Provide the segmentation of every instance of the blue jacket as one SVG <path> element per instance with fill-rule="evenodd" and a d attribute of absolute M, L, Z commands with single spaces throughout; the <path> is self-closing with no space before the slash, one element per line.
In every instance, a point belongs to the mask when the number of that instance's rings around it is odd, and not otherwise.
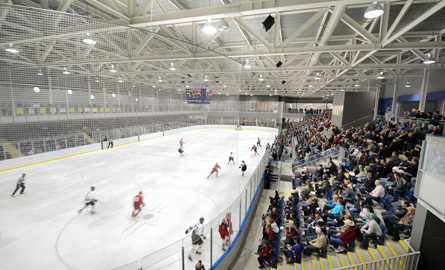
<path fill-rule="evenodd" d="M 336 217 L 340 217 L 340 211 L 344 209 L 345 207 L 343 205 L 339 205 L 339 204 L 333 208 L 330 213 L 334 215 Z"/>

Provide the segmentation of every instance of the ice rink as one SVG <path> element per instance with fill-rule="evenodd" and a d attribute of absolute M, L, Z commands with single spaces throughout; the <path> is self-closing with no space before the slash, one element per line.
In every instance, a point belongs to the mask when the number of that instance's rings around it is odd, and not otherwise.
<path fill-rule="evenodd" d="M 276 133 L 269 131 L 247 130 L 239 131 L 215 128 L 188 131 L 140 142 L 59 160 L 0 173 L 1 196 L 0 201 L 0 270 L 22 270 L 26 269 L 43 270 L 55 269 L 60 270 L 70 269 L 81 270 L 111 269 L 134 261 L 185 237 L 185 229 L 197 222 L 201 216 L 205 218 L 205 224 L 223 213 L 239 195 L 264 153 L 266 142 L 272 143 Z M 97 199 L 96 214 L 85 211 L 79 215 L 77 211 L 82 207 L 84 198 L 91 186 L 95 186 Z M 142 213 L 135 219 L 130 217 L 132 210 L 132 199 L 139 191 L 143 191 L 145 207 Z M 10 197 L 22 172 L 27 174 L 25 195 Z M 263 147 L 259 149 L 260 156 L 252 156 L 250 149 L 260 136 Z M 206 178 L 217 161 L 222 168 L 222 175 Z M 185 156 L 180 157 L 177 150 L 180 138 L 184 139 Z M 238 167 L 242 159 L 246 161 L 248 168 L 243 178 Z M 236 165 L 227 165 L 229 153 L 234 152 Z"/>

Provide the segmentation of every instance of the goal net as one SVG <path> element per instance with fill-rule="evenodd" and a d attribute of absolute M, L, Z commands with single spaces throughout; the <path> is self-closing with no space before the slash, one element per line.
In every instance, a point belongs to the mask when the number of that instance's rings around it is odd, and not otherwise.
<path fill-rule="evenodd" d="M 236 125 L 238 126 L 235 126 L 235 130 L 238 130 L 242 131 L 242 127 L 240 125 Z"/>

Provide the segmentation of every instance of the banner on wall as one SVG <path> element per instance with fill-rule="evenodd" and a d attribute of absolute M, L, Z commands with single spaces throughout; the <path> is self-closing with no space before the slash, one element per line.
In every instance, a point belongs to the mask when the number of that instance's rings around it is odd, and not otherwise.
<path fill-rule="evenodd" d="M 50 113 L 52 114 L 56 114 L 57 110 L 55 107 L 51 107 L 50 109 Z"/>

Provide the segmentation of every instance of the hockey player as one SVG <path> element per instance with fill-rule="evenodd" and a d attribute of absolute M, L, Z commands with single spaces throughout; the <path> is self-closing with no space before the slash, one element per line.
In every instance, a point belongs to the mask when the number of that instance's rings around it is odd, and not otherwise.
<path fill-rule="evenodd" d="M 184 150 L 181 148 L 184 146 L 180 145 L 178 151 L 180 154 L 180 156 L 183 156 Z"/>
<path fill-rule="evenodd" d="M 268 150 L 270 147 L 269 141 L 266 146 L 266 150 Z"/>
<path fill-rule="evenodd" d="M 218 177 L 218 169 L 222 169 L 221 168 L 218 164 L 219 163 L 216 163 L 211 172 L 207 178 L 209 178 L 212 174 L 216 172 L 216 177 Z"/>
<path fill-rule="evenodd" d="M 181 138 L 180 142 L 179 140 L 179 145 L 182 147 L 184 143 L 183 140 L 183 138 Z"/>
<path fill-rule="evenodd" d="M 258 147 L 263 147 L 261 146 L 261 142 L 260 138 L 258 138 L 257 143 L 257 147 L 260 146 Z"/>
<path fill-rule="evenodd" d="M 242 171 L 242 176 L 244 176 L 244 172 L 246 171 L 247 167 L 246 163 L 243 161 L 242 162 L 239 167 Z"/>
<path fill-rule="evenodd" d="M 131 216 L 134 217 L 136 217 L 141 211 L 141 205 L 144 206 L 146 205 L 143 203 L 143 199 L 142 192 L 141 190 L 138 195 L 135 196 L 133 200 L 134 205 L 134 210 Z"/>
<path fill-rule="evenodd" d="M 229 160 L 227 164 L 228 164 L 232 161 L 235 165 L 234 159 L 234 156 L 232 152 L 231 152 L 229 156 Z"/>
<path fill-rule="evenodd" d="M 254 151 L 254 154 L 257 155 L 258 154 L 259 155 L 258 151 L 257 153 L 257 148 L 254 144 L 251 150 L 252 151 Z"/>
<path fill-rule="evenodd" d="M 95 206 L 95 202 L 99 201 L 96 199 L 95 198 L 95 191 L 94 193 L 95 188 L 96 187 L 92 186 L 90 191 L 86 194 L 85 199 L 85 206 L 77 212 L 80 214 L 85 208 L 87 208 L 90 204 L 91 206 L 91 214 L 95 214 L 96 213 L 94 210 Z"/>
<path fill-rule="evenodd" d="M 16 188 L 11 196 L 14 197 L 15 193 L 21 188 L 22 188 L 20 194 L 24 194 L 25 184 L 25 178 L 26 174 L 23 173 L 21 177 L 18 179 L 17 183 Z"/>
<path fill-rule="evenodd" d="M 232 223 L 231 225 L 230 218 L 230 214 L 228 213 L 226 213 L 226 217 L 222 220 L 222 222 L 219 227 L 219 231 L 222 241 L 222 250 L 225 251 L 226 251 L 227 247 L 229 247 L 229 231 L 230 229 L 230 234 L 233 234 Z"/>
<path fill-rule="evenodd" d="M 191 254 L 189 254 L 188 258 L 190 261 L 194 261 L 193 260 L 191 256 L 192 253 L 201 254 L 200 250 L 203 249 L 199 246 L 203 244 L 203 240 L 206 240 L 206 237 L 204 235 L 204 227 L 203 225 L 204 219 L 202 216 L 199 220 L 199 222 L 194 225 L 189 227 L 185 232 L 185 234 L 188 234 L 191 230 L 192 232 L 192 236 L 191 234 L 192 241 L 192 245 Z"/>
<path fill-rule="evenodd" d="M 113 141 L 113 137 L 110 137 L 109 141 L 108 139 L 108 144 L 107 149 L 110 148 L 110 145 L 112 150 L 114 145 Z"/>

